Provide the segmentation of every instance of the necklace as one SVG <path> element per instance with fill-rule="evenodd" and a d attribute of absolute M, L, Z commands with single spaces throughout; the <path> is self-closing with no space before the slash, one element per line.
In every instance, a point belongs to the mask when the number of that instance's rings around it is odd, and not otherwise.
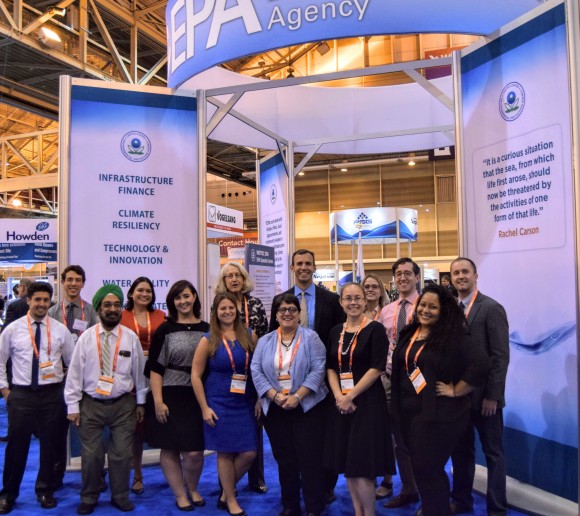
<path fill-rule="evenodd" d="M 347 355 L 350 349 L 350 348 L 358 334 L 360 330 L 362 323 L 357 328 L 350 341 L 346 349 L 340 352 L 343 356 Z M 346 333 L 346 331 L 347 323 L 344 323 L 343 333 L 342 333 L 341 337 L 344 338 L 344 333 Z"/>
<path fill-rule="evenodd" d="M 293 340 L 292 338 L 291 340 L 287 341 L 281 340 L 281 343 L 283 347 L 287 350 L 291 347 Z"/>

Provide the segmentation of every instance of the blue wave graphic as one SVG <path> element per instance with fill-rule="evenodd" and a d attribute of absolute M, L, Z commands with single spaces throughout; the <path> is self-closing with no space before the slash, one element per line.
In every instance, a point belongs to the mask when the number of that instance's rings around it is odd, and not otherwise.
<path fill-rule="evenodd" d="M 403 238 L 416 241 L 417 239 L 417 233 L 413 233 L 403 221 L 399 221 L 399 228 L 400 238 Z"/>
<path fill-rule="evenodd" d="M 576 329 L 576 324 L 573 322 L 568 322 L 553 330 L 549 330 L 538 337 L 536 341 L 525 342 L 517 330 L 510 334 L 509 340 L 511 345 L 517 350 L 528 354 L 537 355 L 548 351 L 562 342 L 575 333 Z"/>

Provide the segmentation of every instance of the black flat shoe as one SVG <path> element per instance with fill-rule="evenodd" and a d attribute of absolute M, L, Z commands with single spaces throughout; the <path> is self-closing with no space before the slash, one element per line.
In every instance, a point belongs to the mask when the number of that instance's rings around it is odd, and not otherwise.
<path fill-rule="evenodd" d="M 179 510 L 185 512 L 190 512 L 194 511 L 194 507 L 190 504 L 189 504 L 185 506 L 180 506 L 176 500 L 176 506 L 178 509 Z"/>
<path fill-rule="evenodd" d="M 242 511 L 236 513 L 232 513 L 229 509 L 229 508 L 227 509 L 230 516 L 247 516 L 247 512 L 246 511 L 242 509 Z"/>
<path fill-rule="evenodd" d="M 202 499 L 196 501 L 192 500 L 192 505 L 196 507 L 203 507 L 207 504 L 206 503 L 205 499 L 202 498 Z"/>
<path fill-rule="evenodd" d="M 225 510 L 228 511 L 228 507 L 227 502 L 223 501 L 218 498 L 217 505 L 217 509 L 221 510 Z"/>

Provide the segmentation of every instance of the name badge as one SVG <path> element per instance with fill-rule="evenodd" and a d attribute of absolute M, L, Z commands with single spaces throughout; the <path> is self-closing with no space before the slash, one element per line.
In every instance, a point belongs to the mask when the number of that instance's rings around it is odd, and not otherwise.
<path fill-rule="evenodd" d="M 230 388 L 230 392 L 238 394 L 245 394 L 246 390 L 247 376 L 240 374 L 233 374 Z"/>
<path fill-rule="evenodd" d="M 279 375 L 278 378 L 278 382 L 281 389 L 281 393 L 284 394 L 288 394 L 290 393 L 291 385 L 291 378 L 289 374 L 284 374 L 286 375 Z"/>
<path fill-rule="evenodd" d="M 353 373 L 341 373 L 340 376 L 340 382 L 342 394 L 346 394 L 351 391 L 354 387 Z"/>
<path fill-rule="evenodd" d="M 84 331 L 87 329 L 88 325 L 88 321 L 84 321 L 80 319 L 75 319 L 73 325 L 73 329 L 76 330 L 80 331 Z"/>
<path fill-rule="evenodd" d="M 42 363 L 39 364 L 39 368 L 41 375 L 41 379 L 44 380 L 48 380 L 54 378 L 55 378 L 56 374 L 55 371 L 54 364 L 51 360 L 46 362 Z"/>
<path fill-rule="evenodd" d="M 414 387 L 417 394 L 421 392 L 426 385 L 426 381 L 418 366 L 409 376 L 410 379 Z"/>
<path fill-rule="evenodd" d="M 96 393 L 100 394 L 104 396 L 110 396 L 112 392 L 114 382 L 114 378 L 107 376 L 102 375 L 99 379 L 97 384 Z"/>

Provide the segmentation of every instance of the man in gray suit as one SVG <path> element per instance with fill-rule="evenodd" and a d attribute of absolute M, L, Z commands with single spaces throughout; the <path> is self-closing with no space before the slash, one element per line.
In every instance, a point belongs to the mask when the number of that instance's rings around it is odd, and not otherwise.
<path fill-rule="evenodd" d="M 451 263 L 450 271 L 453 285 L 458 290 L 458 302 L 463 309 L 474 341 L 488 353 L 492 366 L 485 386 L 477 389 L 471 394 L 472 407 L 470 427 L 452 454 L 453 472 L 453 485 L 451 510 L 454 515 L 472 511 L 473 505 L 472 489 L 475 469 L 474 427 L 477 430 L 486 459 L 488 480 L 487 491 L 487 507 L 488 515 L 505 515 L 507 511 L 506 482 L 506 472 L 503 447 L 503 417 L 502 410 L 505 405 L 504 397 L 506 377 L 509 361 L 509 331 L 506 313 L 503 307 L 493 299 L 479 292 L 477 288 L 477 271 L 475 263 L 468 258 L 460 257 Z"/>

